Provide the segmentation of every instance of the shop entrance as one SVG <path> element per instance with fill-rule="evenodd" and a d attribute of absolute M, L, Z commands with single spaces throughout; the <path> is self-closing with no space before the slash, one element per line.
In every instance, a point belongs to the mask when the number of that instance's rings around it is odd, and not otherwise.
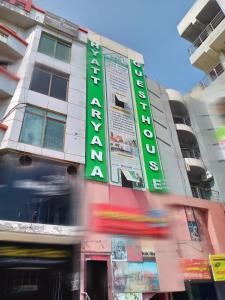
<path fill-rule="evenodd" d="M 216 300 L 218 299 L 216 293 L 214 285 L 214 282 L 209 282 L 205 283 L 192 283 L 190 284 L 192 297 L 193 300 Z"/>
<path fill-rule="evenodd" d="M 87 260 L 86 263 L 86 290 L 91 300 L 108 300 L 108 288 L 107 261 L 95 260 Z"/>

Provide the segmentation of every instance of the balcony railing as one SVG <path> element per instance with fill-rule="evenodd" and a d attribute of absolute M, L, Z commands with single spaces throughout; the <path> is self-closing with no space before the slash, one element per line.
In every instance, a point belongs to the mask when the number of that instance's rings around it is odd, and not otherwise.
<path fill-rule="evenodd" d="M 198 198 L 209 200 L 218 200 L 220 199 L 219 194 L 219 192 L 211 189 L 212 188 L 204 188 L 196 186 L 191 186 L 192 193 L 193 197 Z"/>
<path fill-rule="evenodd" d="M 200 84 L 203 88 L 207 87 L 214 81 L 223 73 L 224 73 L 224 68 L 220 62 L 219 64 L 214 67 L 200 82 Z"/>
<path fill-rule="evenodd" d="M 191 126 L 191 122 L 189 118 L 174 117 L 173 120 L 174 118 L 174 123 L 177 124 L 184 124 L 190 126 Z"/>
<path fill-rule="evenodd" d="M 189 148 L 181 148 L 182 154 L 184 158 L 192 158 L 199 159 L 200 157 L 200 152 L 198 150 Z"/>
<path fill-rule="evenodd" d="M 201 45 L 215 29 L 223 20 L 225 17 L 224 13 L 221 10 L 212 20 L 201 33 L 198 37 L 188 49 L 189 55 L 192 55 L 198 47 L 202 46 Z"/>

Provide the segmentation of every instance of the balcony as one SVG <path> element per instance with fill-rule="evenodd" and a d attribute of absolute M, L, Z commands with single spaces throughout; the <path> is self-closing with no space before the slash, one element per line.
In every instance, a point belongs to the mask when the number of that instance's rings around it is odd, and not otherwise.
<path fill-rule="evenodd" d="M 201 187 L 197 186 L 191 186 L 192 193 L 193 197 L 202 199 L 211 200 L 220 200 L 219 192 L 211 189 L 211 188 L 206 189 L 206 188 Z"/>
<path fill-rule="evenodd" d="M 208 74 L 212 69 L 218 62 L 219 58 L 219 54 L 225 50 L 225 46 L 224 42 L 225 38 L 225 16 L 223 12 L 219 10 L 219 12 L 200 34 L 197 38 L 189 48 L 188 51 L 189 51 L 191 64 L 202 70 Z"/>
<path fill-rule="evenodd" d="M 28 43 L 20 37 L 13 31 L 4 25 L 0 23 L 0 57 L 9 60 L 9 61 L 13 61 L 23 57 L 25 53 Z"/>
<path fill-rule="evenodd" d="M 178 123 L 177 125 L 176 123 L 176 128 L 178 136 L 179 141 L 184 147 L 188 148 L 192 148 L 197 142 L 195 134 L 193 131 L 192 126 L 191 128 L 190 124 Z"/>
<path fill-rule="evenodd" d="M 225 17 L 224 13 L 221 10 L 206 27 L 201 33 L 198 37 L 188 49 L 189 55 L 192 55 L 195 51 L 196 49 L 200 47 L 203 43 L 211 34 L 224 19 Z"/>
<path fill-rule="evenodd" d="M 32 4 L 31 3 L 31 8 L 29 11 L 24 7 L 20 4 L 24 1 L 11 1 L 13 4 L 9 3 L 10 1 L 4 0 L 0 0 L 0 16 L 4 18 L 5 20 L 17 25 L 19 24 L 21 28 L 27 29 L 37 24 L 43 24 L 45 16 L 45 11 L 39 8 Z"/>
<path fill-rule="evenodd" d="M 193 183 L 197 183 L 202 182 L 206 175 L 206 169 L 204 165 L 202 160 L 199 158 L 187 157 L 189 158 L 184 158 L 187 172 L 189 177 L 189 181 Z M 191 157 L 192 155 L 192 153 L 188 153 L 190 154 Z"/>
<path fill-rule="evenodd" d="M 182 96 L 178 91 L 170 89 L 166 89 L 169 100 L 169 102 L 171 110 L 173 116 L 180 116 L 184 117 L 187 116 L 187 110 Z"/>
<path fill-rule="evenodd" d="M 5 68 L 0 66 L 0 99 L 9 98 L 7 97 L 12 97 L 15 91 L 19 78 L 15 75 L 10 72 Z"/>
<path fill-rule="evenodd" d="M 193 158 L 198 159 L 202 156 L 200 156 L 200 152 L 198 150 L 189 148 L 181 148 L 182 154 L 184 158 Z"/>
<path fill-rule="evenodd" d="M 220 75 L 224 73 L 224 67 L 220 63 L 217 65 L 200 81 L 200 85 L 204 88 L 208 87 L 211 83 L 217 79 Z"/>

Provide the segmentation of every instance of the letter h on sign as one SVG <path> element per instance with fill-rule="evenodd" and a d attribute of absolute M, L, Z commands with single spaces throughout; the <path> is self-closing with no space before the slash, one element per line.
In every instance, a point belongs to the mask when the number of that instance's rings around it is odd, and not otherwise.
<path fill-rule="evenodd" d="M 32 11 L 31 10 L 32 4 L 32 0 L 8 0 L 9 3 L 14 5 L 18 4 L 22 4 L 24 6 L 24 10 L 28 12 Z"/>

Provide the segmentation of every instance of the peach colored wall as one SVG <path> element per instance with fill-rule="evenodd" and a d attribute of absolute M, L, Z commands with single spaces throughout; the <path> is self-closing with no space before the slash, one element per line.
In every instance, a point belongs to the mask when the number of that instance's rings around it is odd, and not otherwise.
<path fill-rule="evenodd" d="M 129 207 L 137 207 L 145 209 L 158 209 L 162 208 L 168 211 L 171 224 L 171 236 L 165 240 L 154 240 L 156 256 L 158 266 L 160 282 L 160 292 L 180 291 L 184 290 L 184 284 L 179 265 L 180 258 L 207 258 L 209 253 L 225 253 L 225 244 L 224 233 L 225 223 L 224 208 L 222 204 L 194 198 L 169 194 L 163 195 L 157 194 L 153 194 L 147 191 L 136 191 L 131 189 L 118 187 L 100 183 L 89 181 L 85 183 L 86 187 L 86 193 L 84 199 L 85 203 L 99 203 L 101 202 L 118 204 Z M 111 253 L 111 238 L 103 235 L 97 235 L 92 233 L 86 237 L 82 247 L 83 257 L 85 253 Z M 201 242 L 191 240 L 184 210 L 184 206 L 190 206 L 197 209 L 196 217 L 200 225 Z"/>

